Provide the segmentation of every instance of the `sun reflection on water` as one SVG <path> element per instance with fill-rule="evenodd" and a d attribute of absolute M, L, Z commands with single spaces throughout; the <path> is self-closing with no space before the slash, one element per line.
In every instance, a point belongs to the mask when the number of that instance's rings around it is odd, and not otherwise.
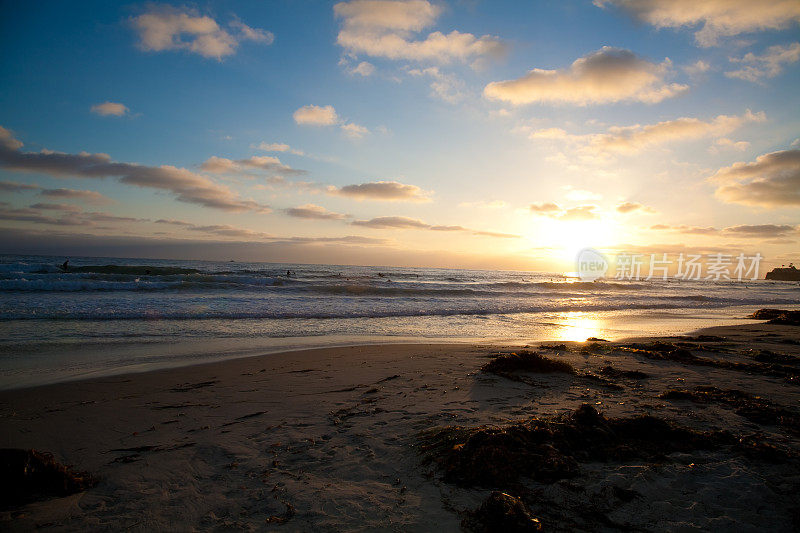
<path fill-rule="evenodd" d="M 560 314 L 555 322 L 559 323 L 561 327 L 557 332 L 557 340 L 566 341 L 582 342 L 591 337 L 600 337 L 602 332 L 605 328 L 605 321 L 597 318 L 588 313 L 582 312 L 568 312 Z"/>

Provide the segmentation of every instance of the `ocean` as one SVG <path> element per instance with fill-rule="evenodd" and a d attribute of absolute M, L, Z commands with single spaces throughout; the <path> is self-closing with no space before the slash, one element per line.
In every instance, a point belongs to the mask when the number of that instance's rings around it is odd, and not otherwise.
<path fill-rule="evenodd" d="M 471 342 L 521 344 L 541 339 L 580 341 L 592 336 L 613 339 L 636 336 L 677 334 L 707 326 L 746 322 L 745 316 L 760 307 L 796 308 L 800 302 L 800 286 L 797 282 L 755 281 L 604 280 L 584 283 L 555 273 L 424 268 L 193 261 L 71 257 L 67 271 L 62 270 L 63 257 L 5 255 L 0 259 L 0 388 L 10 388 L 84 377 L 184 365 L 203 361 L 323 346 L 401 342 Z"/>

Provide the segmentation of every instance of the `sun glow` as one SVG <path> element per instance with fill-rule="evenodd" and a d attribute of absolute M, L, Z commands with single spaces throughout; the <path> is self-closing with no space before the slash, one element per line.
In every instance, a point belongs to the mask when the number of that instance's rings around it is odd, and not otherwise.
<path fill-rule="evenodd" d="M 585 248 L 601 248 L 617 242 L 621 236 L 620 228 L 614 220 L 602 218 L 590 220 L 539 220 L 535 229 L 529 233 L 531 241 L 535 243 L 537 247 L 547 247 L 553 249 L 558 258 L 569 264 L 573 263 L 579 251 Z"/>
<path fill-rule="evenodd" d="M 604 321 L 593 318 L 591 314 L 580 312 L 570 312 L 562 314 L 556 322 L 563 324 L 562 328 L 557 332 L 558 340 L 565 341 L 582 342 L 592 337 L 599 337 L 603 329 Z"/>

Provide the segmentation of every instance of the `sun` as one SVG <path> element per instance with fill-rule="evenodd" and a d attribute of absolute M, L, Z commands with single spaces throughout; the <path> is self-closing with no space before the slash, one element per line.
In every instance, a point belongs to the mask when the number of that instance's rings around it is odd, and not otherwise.
<path fill-rule="evenodd" d="M 530 240 L 538 246 L 545 246 L 553 249 L 560 259 L 566 262 L 573 262 L 580 251 L 586 248 L 602 248 L 617 242 L 621 232 L 614 220 L 603 218 L 587 220 L 539 219 L 535 228 L 529 232 Z"/>

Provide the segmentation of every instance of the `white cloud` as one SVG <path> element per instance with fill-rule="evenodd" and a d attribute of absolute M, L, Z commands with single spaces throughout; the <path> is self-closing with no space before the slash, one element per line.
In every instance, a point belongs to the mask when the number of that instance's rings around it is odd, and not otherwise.
<path fill-rule="evenodd" d="M 274 152 L 285 152 L 290 150 L 290 145 L 283 143 L 270 143 L 262 142 L 256 146 L 259 150 Z"/>
<path fill-rule="evenodd" d="M 333 106 L 329 105 L 324 106 L 306 105 L 296 110 L 293 115 L 295 122 L 300 125 L 323 126 L 330 126 L 338 124 L 343 134 L 352 139 L 359 139 L 370 133 L 366 127 L 350 122 L 346 122 L 339 117 Z"/>
<path fill-rule="evenodd" d="M 465 62 L 470 60 L 500 55 L 504 50 L 504 45 L 495 37 L 487 35 L 478 38 L 473 34 L 454 31 L 449 33 L 433 32 L 423 38 L 415 40 L 414 34 L 433 24 L 442 11 L 441 7 L 424 0 L 354 0 L 334 4 L 334 15 L 342 21 L 342 27 L 337 37 L 337 43 L 353 55 L 361 54 L 397 60 L 430 61 L 444 63 L 455 61 Z"/>
<path fill-rule="evenodd" d="M 642 204 L 635 202 L 626 201 L 616 206 L 616 211 L 623 214 L 627 214 L 635 212 L 647 213 L 649 214 L 654 213 L 654 210 L 651 208 Z"/>
<path fill-rule="evenodd" d="M 449 103 L 455 103 L 464 98 L 463 90 L 464 86 L 463 82 L 455 76 L 451 74 L 444 73 L 437 67 L 429 67 L 422 69 L 409 69 L 408 73 L 412 76 L 420 77 L 425 76 L 432 78 L 430 86 L 432 91 L 431 95 L 441 99 Z"/>
<path fill-rule="evenodd" d="M 122 104 L 107 101 L 103 103 L 94 105 L 90 109 L 90 111 L 101 116 L 124 116 L 130 112 L 129 108 Z"/>
<path fill-rule="evenodd" d="M 754 113 L 748 110 L 741 116 L 720 115 L 709 121 L 704 121 L 690 116 L 643 126 L 634 126 L 622 128 L 611 128 L 608 133 L 594 137 L 591 142 L 591 147 L 597 151 L 626 152 L 635 152 L 650 147 L 664 144 L 669 142 L 690 140 L 707 137 L 723 135 L 735 130 L 748 122 L 762 122 L 766 120 L 764 112 Z"/>
<path fill-rule="evenodd" d="M 627 11 L 636 17 L 658 28 L 679 28 L 684 26 L 693 27 L 703 24 L 695 34 L 696 41 L 702 46 L 713 46 L 718 44 L 720 38 L 764 30 L 777 30 L 789 28 L 800 21 L 800 2 L 794 0 L 608 0 L 594 0 L 594 4 L 600 7 L 615 5 Z"/>
<path fill-rule="evenodd" d="M 341 131 L 347 136 L 354 139 L 358 139 L 370 133 L 367 128 L 357 124 L 351 123 L 347 123 L 340 126 Z"/>
<path fill-rule="evenodd" d="M 367 77 L 371 76 L 375 71 L 375 67 L 370 63 L 366 61 L 362 61 L 355 67 L 348 71 L 352 74 L 358 74 L 362 76 Z"/>
<path fill-rule="evenodd" d="M 339 118 L 333 106 L 329 105 L 323 106 L 307 105 L 298 109 L 293 113 L 293 117 L 296 123 L 300 125 L 325 126 L 338 124 Z"/>
<path fill-rule="evenodd" d="M 545 203 L 531 204 L 528 209 L 534 213 L 549 216 L 553 214 L 561 211 L 561 207 L 557 204 L 550 202 Z"/>
<path fill-rule="evenodd" d="M 228 24 L 229 26 L 238 30 L 239 32 L 239 38 L 242 40 L 251 40 L 251 41 L 264 43 L 268 45 L 274 43 L 274 36 L 271 32 L 261 29 L 251 27 L 237 20 L 235 20 Z"/>
<path fill-rule="evenodd" d="M 764 54 L 757 56 L 750 52 L 741 58 L 730 58 L 730 62 L 743 64 L 745 66 L 737 70 L 725 72 L 726 77 L 735 78 L 757 83 L 764 78 L 773 78 L 780 74 L 783 70 L 783 65 L 797 62 L 800 58 L 800 42 L 796 42 L 785 46 L 777 45 L 769 47 Z"/>
<path fill-rule="evenodd" d="M 671 63 L 668 58 L 659 64 L 650 62 L 627 50 L 607 46 L 574 61 L 569 68 L 557 70 L 533 69 L 519 79 L 489 83 L 484 89 L 484 96 L 490 99 L 503 101 L 516 105 L 535 103 L 571 104 L 575 105 L 602 104 L 626 101 L 654 103 L 682 94 L 688 90 L 688 86 L 664 81 L 670 72 Z"/>
<path fill-rule="evenodd" d="M 599 218 L 599 216 L 596 212 L 597 206 L 591 205 L 583 205 L 566 209 L 558 218 L 561 220 L 591 220 Z"/>
<path fill-rule="evenodd" d="M 590 156 L 605 155 L 612 153 L 632 154 L 654 147 L 674 142 L 678 142 L 725 135 L 748 123 L 766 121 L 766 115 L 762 112 L 754 113 L 748 110 L 743 115 L 721 115 L 706 121 L 692 117 L 683 117 L 654 124 L 610 127 L 605 133 L 585 134 L 571 134 L 560 128 L 550 128 L 532 131 L 528 136 L 534 140 L 552 140 L 573 143 L 579 147 L 579 153 Z M 727 145 L 726 141 L 721 139 L 716 141 L 719 146 Z M 742 146 L 728 141 L 738 148 Z"/>
<path fill-rule="evenodd" d="M 329 186 L 327 190 L 329 194 L 347 197 L 359 200 L 398 201 L 421 202 L 429 202 L 430 200 L 426 192 L 414 185 L 406 184 L 395 181 L 377 181 L 351 185 L 341 187 Z"/>
<path fill-rule="evenodd" d="M 557 204 L 550 202 L 545 203 L 531 204 L 529 210 L 537 215 L 565 221 L 584 220 L 591 220 L 599 218 L 599 214 L 596 211 L 598 206 L 592 205 L 582 205 L 569 208 L 563 208 Z"/>
<path fill-rule="evenodd" d="M 180 9 L 169 6 L 151 6 L 147 12 L 132 19 L 132 24 L 139 36 L 139 47 L 146 51 L 187 50 L 205 57 L 219 59 L 234 54 L 240 42 L 246 40 L 271 44 L 274 38 L 270 32 L 250 27 L 237 20 L 232 21 L 229 25 L 233 33 L 223 29 L 212 17 L 199 15 L 196 11 L 184 8 Z"/>
<path fill-rule="evenodd" d="M 250 147 L 263 151 L 270 152 L 286 152 L 302 156 L 307 155 L 301 150 L 293 148 L 289 145 L 284 143 L 272 143 L 262 142 L 258 144 Z"/>
<path fill-rule="evenodd" d="M 750 143 L 746 141 L 734 141 L 726 137 L 722 137 L 714 141 L 714 145 L 709 149 L 713 153 L 717 153 L 723 149 L 731 149 L 739 151 L 743 151 L 750 147 Z"/>
<path fill-rule="evenodd" d="M 683 70 L 688 74 L 692 76 L 696 76 L 704 73 L 709 71 L 711 67 L 707 62 L 702 60 L 699 60 L 694 63 L 690 65 L 683 67 Z"/>
<path fill-rule="evenodd" d="M 794 149 L 763 154 L 753 162 L 738 162 L 720 169 L 708 180 L 718 185 L 715 195 L 724 202 L 772 208 L 800 206 L 800 150 Z"/>

